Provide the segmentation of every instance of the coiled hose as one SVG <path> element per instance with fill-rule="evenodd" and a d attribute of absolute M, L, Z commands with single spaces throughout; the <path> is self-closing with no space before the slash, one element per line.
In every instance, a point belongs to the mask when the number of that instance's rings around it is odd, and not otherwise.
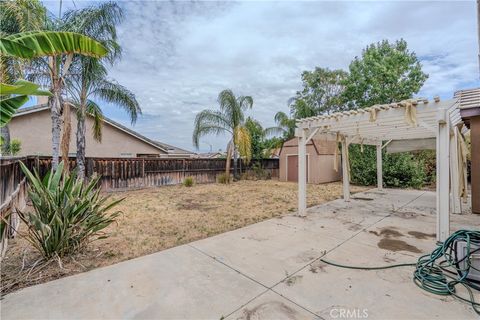
<path fill-rule="evenodd" d="M 344 268 L 366 270 L 376 270 L 410 266 L 415 266 L 415 270 L 413 274 L 413 281 L 419 287 L 431 293 L 439 295 L 451 295 L 463 301 L 470 303 L 474 311 L 480 315 L 480 303 L 476 302 L 473 290 L 480 290 L 480 283 L 472 281 L 467 277 L 472 270 L 480 271 L 477 267 L 472 266 L 471 262 L 473 253 L 480 254 L 480 231 L 464 230 L 460 230 L 450 235 L 444 242 L 439 242 L 436 249 L 430 254 L 421 256 L 416 263 L 406 263 L 375 267 L 350 266 L 332 262 L 321 258 L 320 261 L 333 266 Z M 459 242 L 464 242 L 466 250 L 465 255 L 462 259 L 458 259 L 455 246 Z M 458 285 L 463 286 L 468 293 L 468 297 L 463 297 L 458 294 L 456 288 Z M 474 250 L 473 245 L 477 246 Z"/>

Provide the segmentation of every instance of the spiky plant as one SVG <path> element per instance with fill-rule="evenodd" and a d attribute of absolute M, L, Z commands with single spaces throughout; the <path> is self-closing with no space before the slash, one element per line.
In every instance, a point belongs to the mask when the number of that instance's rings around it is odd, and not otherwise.
<path fill-rule="evenodd" d="M 90 240 L 106 235 L 101 231 L 113 222 L 120 213 L 111 209 L 124 199 L 108 202 L 109 197 L 100 196 L 100 188 L 97 187 L 100 177 L 94 177 L 86 184 L 74 174 L 65 173 L 63 169 L 64 164 L 62 160 L 56 170 L 52 169 L 42 180 L 37 171 L 31 172 L 22 162 L 20 165 L 28 180 L 28 194 L 32 203 L 33 211 L 19 212 L 20 219 L 26 224 L 27 230 L 25 234 L 21 233 L 31 245 L 39 251 L 46 259 L 76 252 L 84 247 Z"/>

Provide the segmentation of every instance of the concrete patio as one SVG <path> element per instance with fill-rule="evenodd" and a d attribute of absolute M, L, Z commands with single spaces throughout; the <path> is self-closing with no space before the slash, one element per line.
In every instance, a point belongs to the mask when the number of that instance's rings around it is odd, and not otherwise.
<path fill-rule="evenodd" d="M 343 269 L 327 265 L 318 260 L 322 257 L 339 263 L 367 266 L 374 266 L 416 261 L 417 257 L 435 248 L 435 193 L 426 191 L 400 190 L 389 189 L 381 191 L 374 190 L 357 194 L 347 203 L 340 199 L 309 209 L 306 218 L 289 215 L 273 219 L 220 235 L 114 265 L 32 287 L 7 295 L 1 302 L 1 319 L 68 318 L 97 319 L 101 318 L 178 319 L 317 319 L 367 318 L 373 319 L 478 319 L 471 307 L 452 298 L 436 296 L 422 291 L 412 281 L 413 267 L 407 267 L 374 271 Z M 480 225 L 480 216 L 469 214 L 451 215 L 451 231 L 463 228 L 478 229 Z"/>

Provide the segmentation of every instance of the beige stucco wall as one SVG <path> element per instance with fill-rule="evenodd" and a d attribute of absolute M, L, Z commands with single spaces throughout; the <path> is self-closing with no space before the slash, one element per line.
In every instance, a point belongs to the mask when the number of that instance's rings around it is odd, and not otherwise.
<path fill-rule="evenodd" d="M 341 180 L 341 170 L 337 171 L 334 170 L 334 164 L 335 158 L 334 154 L 335 142 L 317 141 L 316 146 L 310 141 L 307 145 L 306 149 L 308 161 L 308 173 L 307 182 L 315 184 L 337 181 Z M 293 139 L 286 142 L 282 148 L 279 159 L 279 181 L 287 181 L 288 159 L 289 156 L 298 155 L 298 143 L 296 139 Z"/>
<path fill-rule="evenodd" d="M 92 130 L 93 121 L 91 117 L 87 117 L 86 128 L 86 157 L 134 157 L 138 154 L 156 154 L 160 155 L 161 151 L 147 143 L 140 140 L 107 123 L 103 123 L 102 142 L 99 143 L 93 139 Z M 44 110 L 14 117 L 9 124 L 11 139 L 18 139 L 22 142 L 22 147 L 20 155 L 51 155 L 51 120 L 49 110 Z M 76 115 L 72 109 L 72 130 L 70 146 L 70 155 L 76 154 Z"/>

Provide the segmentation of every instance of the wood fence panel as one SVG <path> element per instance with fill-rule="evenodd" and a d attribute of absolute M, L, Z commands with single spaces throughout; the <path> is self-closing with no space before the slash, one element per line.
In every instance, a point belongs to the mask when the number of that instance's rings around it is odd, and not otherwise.
<path fill-rule="evenodd" d="M 179 184 L 187 177 L 192 177 L 196 183 L 211 183 L 217 181 L 217 176 L 225 171 L 225 159 L 177 159 L 155 158 L 86 158 L 86 176 L 101 175 L 100 185 L 104 191 L 125 190 Z M 239 168 L 244 172 L 252 169 L 256 162 L 274 178 L 278 177 L 278 172 L 279 164 L 278 159 L 264 159 L 252 161 L 249 165 L 239 160 Z M 37 158 L 31 158 L 32 163 L 39 171 L 40 175 L 44 175 L 51 167 L 51 157 L 39 157 Z M 70 158 L 70 166 L 72 169 L 75 164 L 75 158 Z M 232 159 L 231 172 L 233 172 L 233 161 Z"/>
<path fill-rule="evenodd" d="M 26 187 L 26 179 L 20 167 L 20 161 L 23 161 L 27 166 L 31 167 L 32 162 L 29 162 L 27 158 L 20 158 L 8 157 L 0 160 L 0 188 L 1 192 L 0 199 L 0 218 L 0 261 L 4 255 L 7 247 L 8 239 L 14 237 L 20 221 L 18 214 L 18 210 L 25 210 L 27 196 Z"/>

